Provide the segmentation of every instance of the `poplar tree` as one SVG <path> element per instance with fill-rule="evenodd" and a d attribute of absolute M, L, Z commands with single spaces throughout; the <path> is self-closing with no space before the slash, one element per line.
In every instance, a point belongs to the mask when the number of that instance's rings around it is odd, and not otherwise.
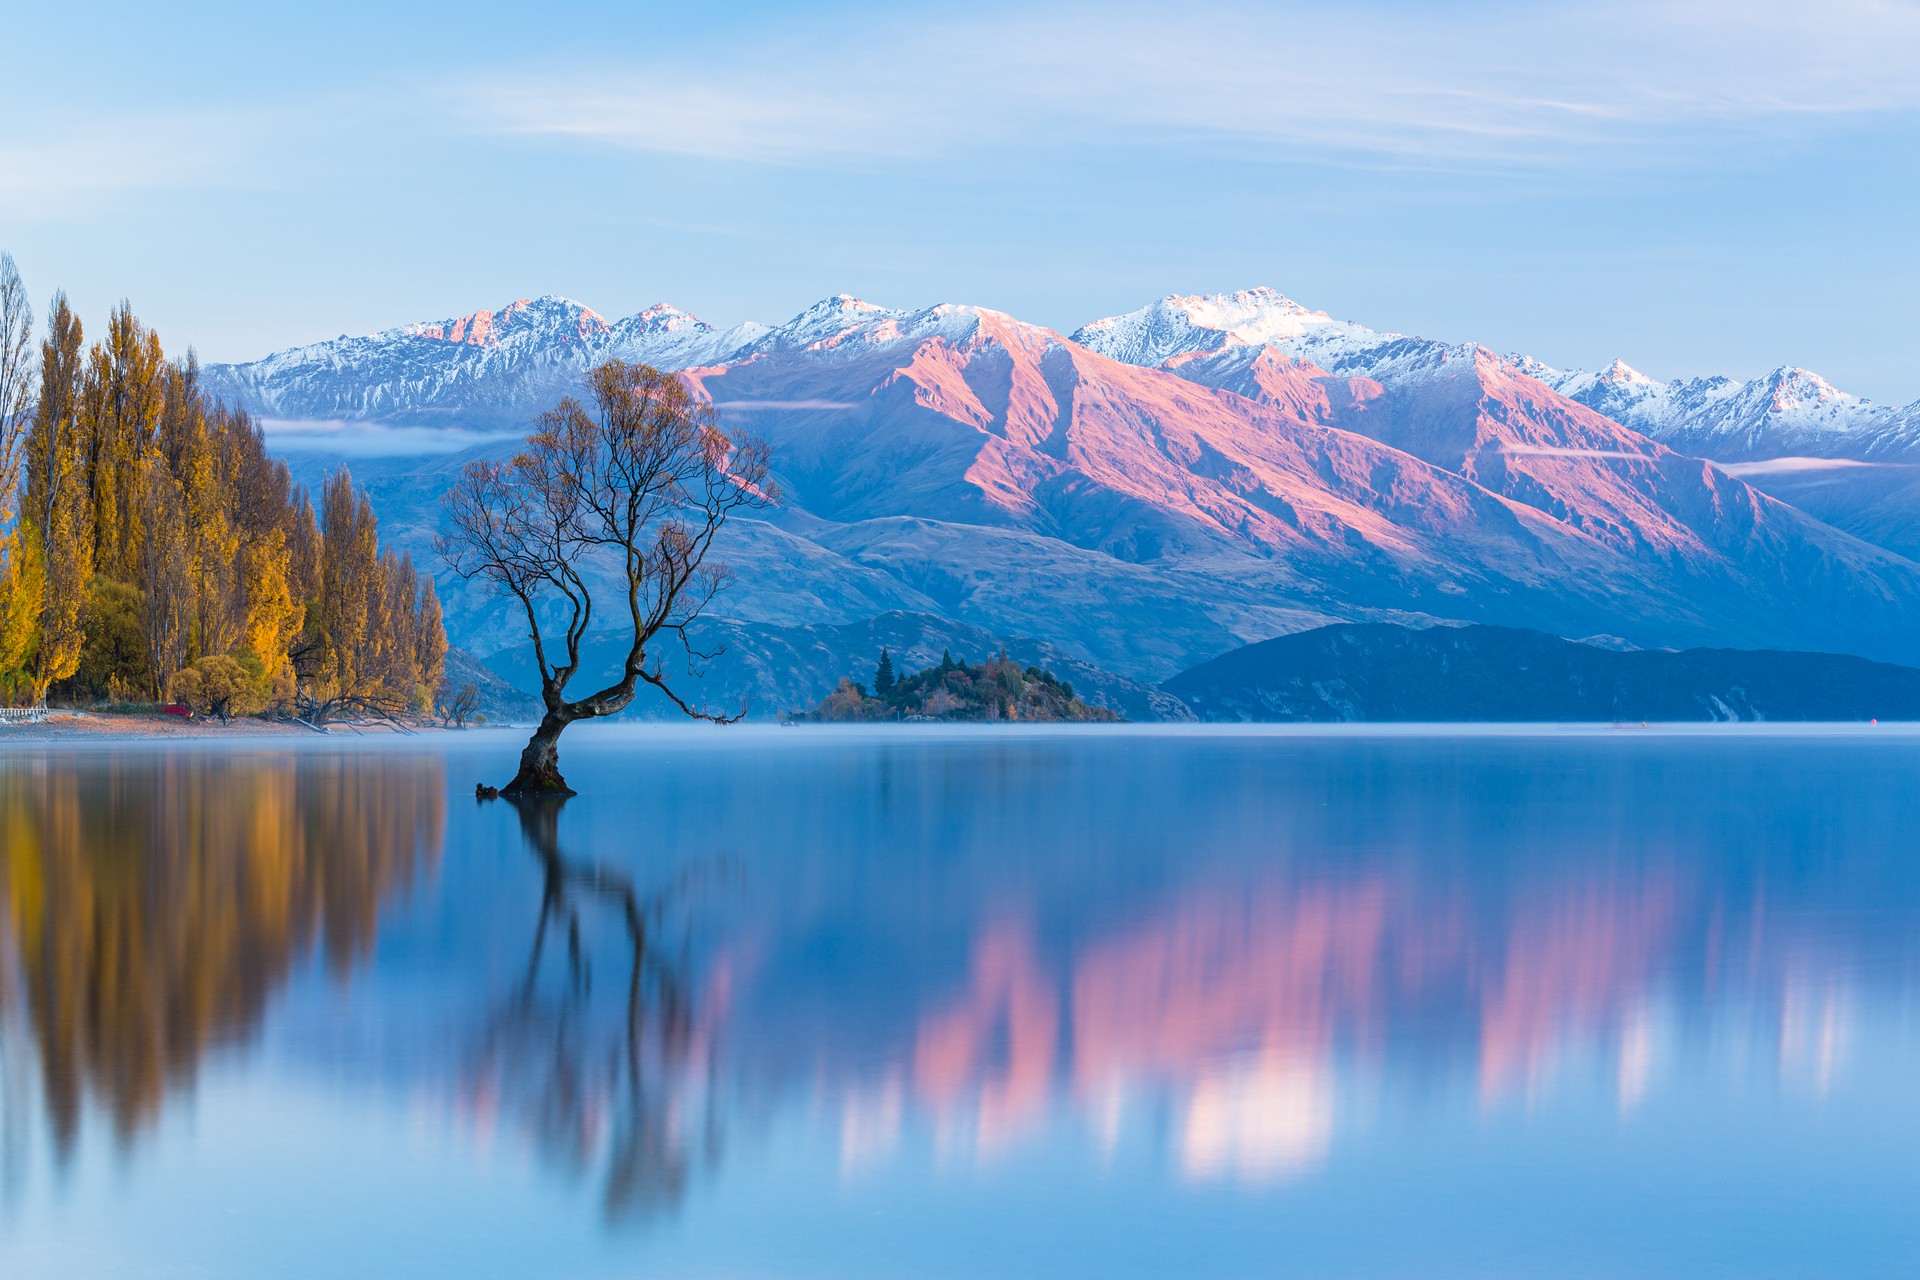
<path fill-rule="evenodd" d="M 33 320 L 32 309 L 12 256 L 0 253 L 0 499 L 7 503 L 0 511 L 0 527 L 18 514 L 16 497 L 25 439 L 30 421 L 34 370 L 32 334 Z"/>
<path fill-rule="evenodd" d="M 156 335 L 122 301 L 99 341 L 86 348 L 82 326 L 63 295 L 55 294 L 34 379 L 31 313 L 10 259 L 0 255 L 0 639 L 0 699 L 38 699 L 58 685 L 68 696 L 138 698 L 170 695 L 226 710 L 339 699 L 384 711 L 430 708 L 444 669 L 446 643 L 438 598 L 407 557 L 381 550 L 372 503 L 344 471 L 328 479 L 319 516 L 246 412 L 217 403 L 202 389 L 195 355 L 170 363 Z"/>
<path fill-rule="evenodd" d="M 43 698 L 51 685 L 73 676 L 80 666 L 82 643 L 81 616 L 92 571 L 90 505 L 85 488 L 80 416 L 83 381 L 83 328 L 63 293 L 55 293 L 50 311 L 47 339 L 41 344 L 38 402 L 26 443 L 26 511 L 41 542 L 46 585 L 45 596 L 39 621 L 34 676 L 34 699 Z"/>
<path fill-rule="evenodd" d="M 353 484 L 350 472 L 343 468 L 324 482 L 317 534 L 318 603 L 310 610 L 295 662 L 312 708 L 322 712 L 334 705 L 362 706 L 382 711 L 430 710 L 443 670 L 446 641 L 437 597 L 430 582 L 423 584 L 409 557 L 379 550 L 377 519 L 367 495 Z"/>
<path fill-rule="evenodd" d="M 141 574 L 141 484 L 145 476 L 144 463 L 155 441 L 163 408 L 163 354 L 157 336 L 136 319 L 125 299 L 111 313 L 105 339 L 92 350 L 83 424 L 86 445 L 88 486 L 93 498 L 95 570 L 123 582 L 135 582 Z"/>
<path fill-rule="evenodd" d="M 11 255 L 0 254 L 0 693 L 15 701 L 32 692 L 30 664 L 45 592 L 45 576 L 32 521 L 22 512 L 20 479 L 32 392 L 33 356 L 31 306 Z"/>
<path fill-rule="evenodd" d="M 136 478 L 135 488 L 140 500 L 134 518 L 124 522 L 124 528 L 140 531 L 133 544 L 139 550 L 140 587 L 144 595 L 144 632 L 150 673 L 157 680 L 183 668 L 191 661 L 190 648 L 195 590 L 187 529 L 187 507 L 184 490 L 159 456 L 148 459 Z"/>
<path fill-rule="evenodd" d="M 426 575 L 422 583 L 418 607 L 418 619 L 415 629 L 415 665 L 418 673 L 419 697 L 425 704 L 419 709 L 431 711 L 437 692 L 445 679 L 445 660 L 448 648 L 441 607 L 433 578 Z"/>

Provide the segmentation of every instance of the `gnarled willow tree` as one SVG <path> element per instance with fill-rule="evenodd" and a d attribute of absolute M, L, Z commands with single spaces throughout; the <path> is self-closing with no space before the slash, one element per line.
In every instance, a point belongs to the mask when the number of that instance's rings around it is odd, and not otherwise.
<path fill-rule="evenodd" d="M 726 568 L 707 559 L 716 536 L 735 511 L 773 501 L 765 445 L 727 434 L 678 376 L 638 364 L 610 360 L 590 373 L 591 410 L 569 396 L 539 419 L 539 429 L 512 460 L 470 462 L 445 500 L 449 530 L 439 540 L 440 554 L 464 578 L 482 580 L 521 604 L 541 677 L 544 714 L 504 795 L 572 795 L 558 768 L 558 739 L 569 723 L 618 713 L 631 704 L 641 681 L 660 689 L 687 716 L 719 722 L 737 719 L 700 709 L 671 689 L 664 665 L 648 649 L 658 637 L 672 637 L 690 658 L 707 658 L 688 644 L 687 629 L 727 581 Z M 592 579 L 620 583 L 631 642 L 616 681 L 582 698 L 568 700 L 566 686 L 580 671 L 582 642 L 596 619 Z"/>

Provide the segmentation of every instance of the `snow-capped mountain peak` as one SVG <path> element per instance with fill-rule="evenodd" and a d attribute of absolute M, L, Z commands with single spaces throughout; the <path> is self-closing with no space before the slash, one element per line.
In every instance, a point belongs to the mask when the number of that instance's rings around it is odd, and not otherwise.
<path fill-rule="evenodd" d="M 1299 336 L 1312 328 L 1335 323 L 1325 311 L 1313 311 L 1269 286 L 1258 286 L 1228 293 L 1176 296 L 1163 300 L 1170 308 L 1183 312 L 1194 327 L 1221 331 L 1238 340 L 1254 344 Z"/>
<path fill-rule="evenodd" d="M 609 326 L 603 317 L 574 300 L 551 294 L 519 299 L 496 311 L 482 310 L 437 322 L 415 324 L 369 336 L 374 339 L 413 338 L 479 347 L 495 346 L 516 337 L 524 339 L 586 339 L 607 333 Z"/>
<path fill-rule="evenodd" d="M 692 314 L 668 303 L 662 302 L 650 306 L 623 321 L 624 324 L 649 330 L 672 330 L 686 328 L 708 330 L 712 327 Z"/>
<path fill-rule="evenodd" d="M 748 324 L 721 331 L 681 309 L 659 303 L 614 324 L 576 300 L 550 294 L 516 300 L 499 308 L 291 349 L 246 364 L 209 366 L 205 376 L 215 393 L 269 416 L 296 419 L 364 418 L 396 423 L 520 424 L 561 395 L 578 390 L 587 370 L 610 357 L 677 369 L 724 362 L 767 334 L 767 326 Z"/>
<path fill-rule="evenodd" d="M 768 326 L 750 321 L 722 331 L 696 316 L 670 304 L 657 303 L 612 325 L 607 343 L 599 358 L 615 357 L 666 368 L 685 368 L 720 362 L 734 357 L 771 332 Z"/>
<path fill-rule="evenodd" d="M 1653 386 L 1658 385 L 1655 380 L 1626 364 L 1624 360 L 1616 358 L 1595 376 L 1599 381 L 1618 386 Z"/>
<path fill-rule="evenodd" d="M 937 338 L 958 346 L 990 333 L 1007 339 L 1017 335 L 1044 335 L 1047 340 L 1060 341 L 1059 334 L 1023 323 L 1008 314 L 967 304 L 945 303 L 918 310 L 893 309 L 842 294 L 819 301 L 754 343 L 750 351 L 803 350 L 852 356 L 905 343 L 915 343 Z"/>
<path fill-rule="evenodd" d="M 1135 311 L 1091 322 L 1074 333 L 1074 340 L 1122 362 L 1153 367 L 1206 356 L 1232 361 L 1231 349 L 1243 344 L 1260 345 L 1338 376 L 1367 378 L 1390 386 L 1446 372 L 1467 362 L 1499 366 L 1542 382 L 1562 395 L 1680 451 L 1725 462 L 1799 454 L 1881 458 L 1920 456 L 1920 402 L 1900 409 L 1880 406 L 1837 389 L 1816 373 L 1787 366 L 1747 382 L 1716 375 L 1661 383 L 1617 359 L 1597 372 L 1559 369 L 1524 354 L 1498 356 L 1474 343 L 1454 344 L 1374 330 L 1312 311 L 1275 290 L 1260 288 L 1224 294 L 1167 297 Z"/>
<path fill-rule="evenodd" d="M 1112 358 L 1136 365 L 1158 365 L 1177 357 L 1220 350 L 1232 345 L 1320 345 L 1356 342 L 1379 337 L 1363 326 L 1331 318 L 1326 312 L 1311 310 L 1271 287 L 1257 287 L 1230 292 L 1200 295 L 1170 295 L 1135 311 L 1090 322 L 1073 334 L 1073 340 Z"/>
<path fill-rule="evenodd" d="M 1816 373 L 1797 367 L 1782 367 L 1757 380 L 1767 394 L 1769 410 L 1776 413 L 1819 415 L 1831 405 L 1860 403 L 1859 398 L 1840 391 Z"/>
<path fill-rule="evenodd" d="M 1837 389 L 1816 373 L 1789 365 L 1745 382 L 1722 376 L 1656 381 L 1617 362 L 1598 373 L 1544 369 L 1533 374 L 1566 396 L 1682 452 L 1729 462 L 1791 456 L 1893 457 L 1913 452 L 1920 443 L 1920 404 L 1903 408 L 1882 406 Z"/>
<path fill-rule="evenodd" d="M 842 293 L 832 295 L 813 304 L 773 331 L 773 335 L 789 343 L 804 346 L 831 341 L 854 329 L 867 327 L 877 322 L 898 318 L 907 314 Z"/>
<path fill-rule="evenodd" d="M 1037 349 L 1062 341 L 1057 333 L 995 311 L 956 303 L 903 311 L 840 293 L 820 300 L 776 328 L 749 322 L 723 330 L 664 302 L 612 323 L 576 300 L 550 293 L 443 319 L 284 350 L 245 365 L 210 366 L 205 375 L 217 393 L 273 417 L 517 425 L 561 394 L 577 390 L 588 368 L 611 357 L 673 369 L 706 369 L 775 351 L 813 351 L 851 357 L 936 337 L 956 346 L 985 340 Z M 1135 311 L 1088 323 L 1072 339 L 1113 360 L 1149 367 L 1179 365 L 1193 376 L 1228 377 L 1225 367 L 1204 376 L 1193 362 L 1238 364 L 1268 352 L 1338 377 L 1369 379 L 1391 388 L 1476 367 L 1519 373 L 1684 453 L 1730 462 L 1799 455 L 1887 460 L 1920 458 L 1920 405 L 1881 406 L 1839 390 L 1815 373 L 1790 365 L 1746 382 L 1719 376 L 1661 382 L 1617 360 L 1595 372 L 1557 369 L 1525 355 L 1497 356 L 1483 347 L 1374 330 L 1309 308 L 1276 289 L 1262 287 L 1215 294 L 1169 295 Z"/>

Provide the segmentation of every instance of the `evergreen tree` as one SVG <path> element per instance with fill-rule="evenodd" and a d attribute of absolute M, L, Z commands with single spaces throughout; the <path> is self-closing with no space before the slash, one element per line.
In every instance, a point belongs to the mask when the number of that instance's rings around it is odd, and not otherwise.
<path fill-rule="evenodd" d="M 896 677 L 894 666 L 888 649 L 884 645 L 874 676 L 874 689 L 877 696 L 885 699 L 895 687 Z"/>

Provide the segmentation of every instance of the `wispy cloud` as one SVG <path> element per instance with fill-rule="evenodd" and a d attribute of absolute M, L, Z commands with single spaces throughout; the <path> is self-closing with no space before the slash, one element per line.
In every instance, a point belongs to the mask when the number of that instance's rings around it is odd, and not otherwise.
<path fill-rule="evenodd" d="M 982 0 L 959 15 L 931 19 L 890 6 L 826 21 L 810 11 L 724 45 L 663 45 L 632 57 L 569 51 L 565 75 L 535 66 L 471 67 L 442 79 L 370 82 L 243 103 L 208 101 L 190 108 L 34 112 L 34 125 L 0 140 L 0 217 L 58 219 L 89 212 L 121 192 L 299 184 L 325 154 L 350 173 L 368 152 L 399 137 L 423 142 L 452 128 L 497 136 L 581 141 L 651 153 L 778 164 L 868 165 L 1028 147 L 1197 143 L 1400 166 L 1525 165 L 1655 160 L 1692 132 L 1920 109 L 1920 5 L 1889 0 L 1837 0 L 1821 5 L 1713 0 L 1524 6 L 1505 0 L 1441 6 L 1222 3 L 1168 17 L 1164 7 L 1129 3 L 1049 7 L 1042 13 Z"/>
<path fill-rule="evenodd" d="M 349 457 L 394 457 L 451 454 L 481 445 L 519 438 L 523 432 L 486 432 L 447 428 L 391 426 L 363 421 L 265 418 L 260 421 L 271 450 L 284 453 L 318 453 Z"/>
<path fill-rule="evenodd" d="M 1657 455 L 1653 454 L 1626 451 L 1589 449 L 1553 446 L 1541 446 L 1509 443 L 1502 446 L 1498 452 L 1511 456 L 1592 459 L 1611 459 L 1647 462 L 1657 460 Z"/>
<path fill-rule="evenodd" d="M 1566 146 L 1658 142 L 1678 128 L 1735 126 L 1793 116 L 1911 110 L 1920 104 L 1920 7 L 1883 0 L 1846 0 L 1824 5 L 1643 0 L 1628 5 L 1527 7 L 1213 6 L 1168 19 L 1163 7 L 1079 7 L 1040 14 L 985 11 L 937 23 L 882 19 L 825 37 L 787 30 L 718 54 L 604 65 L 584 75 L 492 79 L 484 92 L 455 91 L 458 107 L 486 130 L 588 140 L 653 152 L 780 162 L 922 158 L 967 149 L 1026 144 L 1204 139 L 1420 158 L 1426 162 L 1563 160 Z"/>
<path fill-rule="evenodd" d="M 16 132 L 0 141 L 0 213 L 12 218 L 67 217 L 92 210 L 117 193 L 133 190 L 186 189 L 234 182 L 245 173 L 248 160 L 272 133 L 272 124 L 256 116 L 231 112 L 145 112 L 60 119 L 49 128 Z"/>
<path fill-rule="evenodd" d="M 1844 458 L 1780 457 L 1766 460 L 1733 463 L 1715 462 L 1714 466 L 1728 475 L 1738 478 L 1779 474 L 1851 469 L 1904 464 L 1883 464 Z"/>
<path fill-rule="evenodd" d="M 859 407 L 857 402 L 838 401 L 822 399 L 795 399 L 791 400 L 741 400 L 715 401 L 712 406 L 716 409 L 747 410 L 780 410 L 784 411 L 805 410 L 849 410 Z"/>

